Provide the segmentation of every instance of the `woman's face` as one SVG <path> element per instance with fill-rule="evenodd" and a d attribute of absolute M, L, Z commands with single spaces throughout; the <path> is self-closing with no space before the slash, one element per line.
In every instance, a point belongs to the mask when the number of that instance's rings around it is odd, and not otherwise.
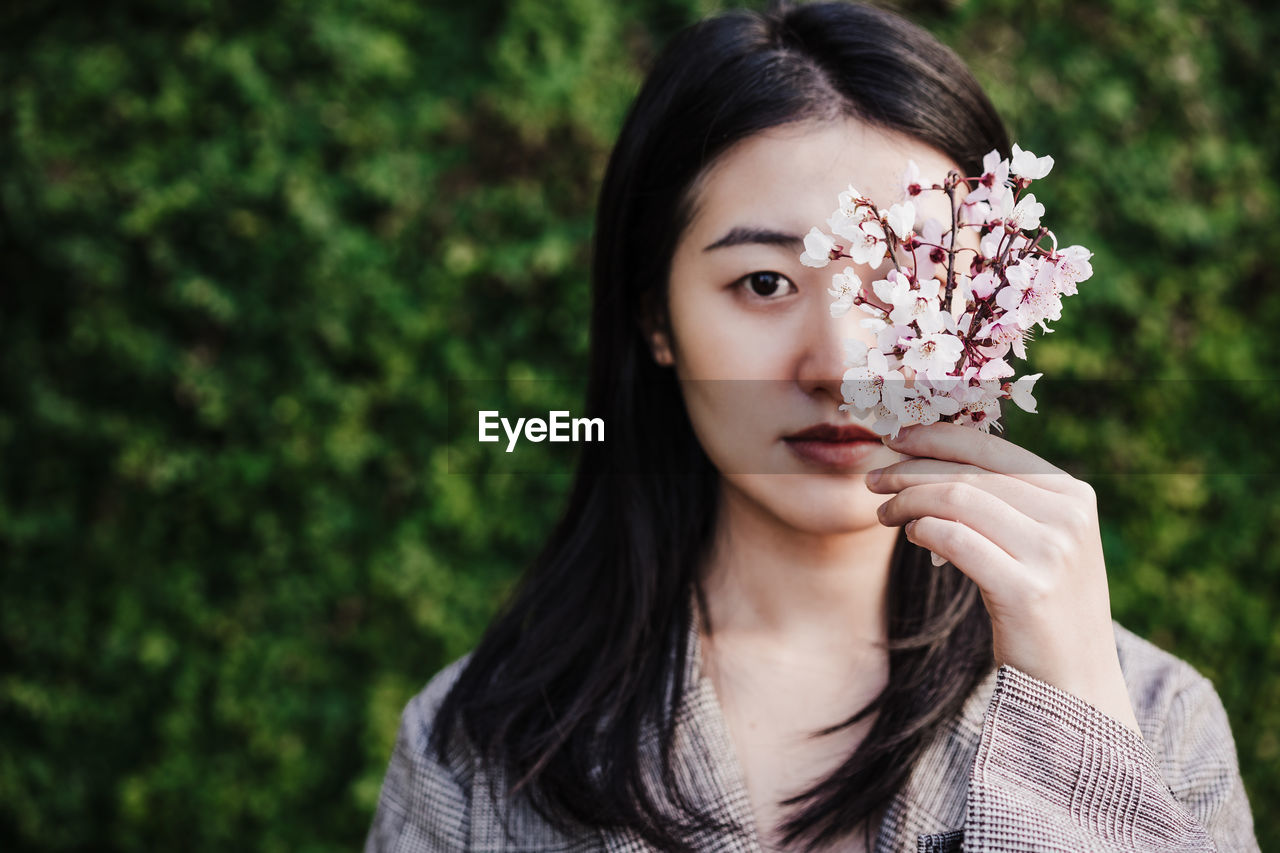
<path fill-rule="evenodd" d="M 865 472 L 901 458 L 882 444 L 853 464 L 825 465 L 804 457 L 784 438 L 816 424 L 871 424 L 840 411 L 845 337 L 874 344 L 874 335 L 859 323 L 869 315 L 855 309 L 837 320 L 829 314 L 831 277 L 849 264 L 842 260 L 818 270 L 801 265 L 802 238 L 814 225 L 824 230 L 840 193 L 851 184 L 883 209 L 905 199 L 901 178 L 909 160 L 917 162 L 924 182 L 941 181 L 956 165 L 943 154 L 915 140 L 849 119 L 826 123 L 793 124 L 764 131 L 733 146 L 710 167 L 695 190 L 695 215 L 675 248 L 668 285 L 670 338 L 658 331 L 653 337 L 655 360 L 675 368 L 695 434 L 728 488 L 794 529 L 821 534 L 850 532 L 876 525 L 876 508 L 885 499 L 865 489 Z M 950 224 L 947 196 L 931 191 L 915 198 L 918 224 L 931 216 Z M 885 275 L 887 263 L 876 272 L 865 266 L 854 268 L 866 284 Z"/>

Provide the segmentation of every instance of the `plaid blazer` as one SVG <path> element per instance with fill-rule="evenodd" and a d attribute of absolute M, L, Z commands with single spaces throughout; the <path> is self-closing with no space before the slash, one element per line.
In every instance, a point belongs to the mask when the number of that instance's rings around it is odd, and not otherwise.
<path fill-rule="evenodd" d="M 873 850 L 948 853 L 952 851 L 1108 851 L 1259 851 L 1226 712 L 1212 684 L 1189 665 L 1116 624 L 1114 630 L 1120 660 L 1142 737 L 1077 697 L 1006 665 L 992 671 L 967 699 L 959 713 L 938 731 L 884 814 Z M 479 762 L 459 741 L 450 745 L 450 761 L 441 765 L 427 744 L 437 707 L 470 657 L 469 653 L 442 670 L 406 705 L 364 853 L 420 853 L 450 850 L 503 851 L 652 851 L 635 833 L 587 828 L 566 837 L 545 824 L 523 797 L 511 803 L 494 797 L 508 782 L 502 771 Z M 743 775 L 711 681 L 702 672 L 697 618 L 690 620 L 684 699 L 676 723 L 674 764 L 679 782 L 703 805 L 743 828 L 739 835 L 704 839 L 701 849 L 758 853 L 761 849 Z M 658 789 L 656 738 L 647 738 L 654 759 L 644 768 L 653 791 Z"/>

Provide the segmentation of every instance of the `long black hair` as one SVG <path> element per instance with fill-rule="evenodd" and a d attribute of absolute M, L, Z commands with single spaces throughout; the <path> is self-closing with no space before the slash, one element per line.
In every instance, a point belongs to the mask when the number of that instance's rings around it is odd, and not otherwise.
<path fill-rule="evenodd" d="M 764 129 L 799 121 L 852 117 L 918 139 L 952 158 L 969 175 L 979 174 L 983 153 L 1010 150 L 1005 128 L 990 102 L 960 59 L 927 32 L 890 12 L 844 2 L 782 3 L 762 12 L 738 10 L 703 20 L 678 33 L 659 56 L 625 121 L 608 165 L 598 203 L 592 267 L 593 298 L 587 416 L 602 418 L 610 429 L 608 442 L 584 444 L 565 512 L 478 645 L 440 710 L 431 736 L 442 760 L 459 726 L 486 762 L 502 762 L 515 781 L 507 795 L 527 794 L 540 814 L 566 833 L 585 827 L 629 828 L 662 850 L 691 850 L 716 833 L 743 831 L 695 808 L 675 779 L 670 760 L 694 598 L 701 603 L 697 571 L 712 538 L 717 513 L 718 474 L 695 438 L 672 370 L 653 361 L 647 330 L 666 327 L 666 286 L 673 249 L 688 220 L 696 181 L 726 148 Z M 931 737 L 993 666 L 990 622 L 975 584 L 949 564 L 939 569 L 900 533 L 891 561 L 888 587 L 890 680 L 881 694 L 843 726 L 879 712 L 867 737 L 837 770 L 788 804 L 799 804 L 784 825 L 785 843 L 824 844 L 880 817 Z M 664 789 L 654 794 L 645 783 L 642 731 L 651 723 L 659 733 Z"/>

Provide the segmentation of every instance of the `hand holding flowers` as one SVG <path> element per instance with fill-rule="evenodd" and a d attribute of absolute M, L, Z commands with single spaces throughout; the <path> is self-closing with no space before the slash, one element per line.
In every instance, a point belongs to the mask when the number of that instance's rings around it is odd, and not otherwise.
<path fill-rule="evenodd" d="M 1053 161 L 1015 147 L 1009 160 L 993 151 L 984 158 L 983 175 L 967 178 L 952 171 L 941 184 L 924 184 L 913 162 L 903 177 L 904 196 L 912 198 L 929 191 L 945 192 L 952 203 L 950 224 L 930 220 L 917 227 L 913 202 L 895 203 L 884 213 L 852 187 L 840 195 L 838 208 L 827 221 L 831 235 L 814 228 L 806 238 L 802 263 L 819 268 L 843 257 L 877 271 L 889 259 L 891 268 L 867 287 L 851 265 L 833 277 L 831 314 L 837 318 L 856 308 L 870 315 L 861 322 L 876 334 L 875 346 L 847 339 L 842 409 L 877 417 L 873 429 L 907 459 L 868 474 L 869 490 L 894 495 L 878 509 L 882 525 L 904 527 L 909 540 L 930 550 L 935 564 L 951 562 L 977 584 L 992 621 L 995 659 L 1086 700 L 1134 731 L 1138 731 L 1114 642 L 1096 502 L 1092 487 L 1028 451 L 989 432 L 999 427 L 1000 399 L 1011 399 L 1024 410 L 1035 412 L 1032 388 L 1040 373 L 1014 379 L 1009 357 L 1024 358 L 1030 331 L 1060 317 L 1061 301 L 1092 275 L 1089 250 L 1076 246 L 1059 249 L 1052 233 L 1040 223 L 1045 209 L 1026 188 L 1051 170 Z M 959 240 L 962 229 L 971 229 L 976 240 Z"/>
<path fill-rule="evenodd" d="M 1091 487 L 1036 455 L 1000 437 L 955 424 L 939 423 L 907 428 L 885 443 L 909 458 L 868 474 L 867 486 L 873 492 L 895 495 L 880 507 L 880 523 L 892 527 L 905 524 L 908 539 L 953 563 L 978 585 L 992 622 L 996 663 L 1007 664 L 1085 700 L 1136 732 L 1138 728 L 1120 667 L 1112 629 L 1107 580 L 1095 496 Z"/>

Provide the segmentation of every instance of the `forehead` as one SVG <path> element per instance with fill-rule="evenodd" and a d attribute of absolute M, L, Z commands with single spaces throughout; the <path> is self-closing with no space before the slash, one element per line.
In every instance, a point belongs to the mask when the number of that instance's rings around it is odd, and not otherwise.
<path fill-rule="evenodd" d="M 913 138 L 848 117 L 835 121 L 798 123 L 767 129 L 739 142 L 720 156 L 703 174 L 693 188 L 694 214 L 689 227 L 690 233 L 722 227 L 728 220 L 750 220 L 790 229 L 793 233 L 804 234 L 813 226 L 823 227 L 837 203 L 837 196 L 851 184 L 883 209 L 894 203 L 908 200 L 900 179 L 910 160 L 920 167 L 922 183 L 941 183 L 949 170 L 959 168 L 947 155 Z M 942 220 L 950 218 L 949 206 L 943 193 L 929 192 L 913 198 L 921 221 L 933 216 Z"/>

